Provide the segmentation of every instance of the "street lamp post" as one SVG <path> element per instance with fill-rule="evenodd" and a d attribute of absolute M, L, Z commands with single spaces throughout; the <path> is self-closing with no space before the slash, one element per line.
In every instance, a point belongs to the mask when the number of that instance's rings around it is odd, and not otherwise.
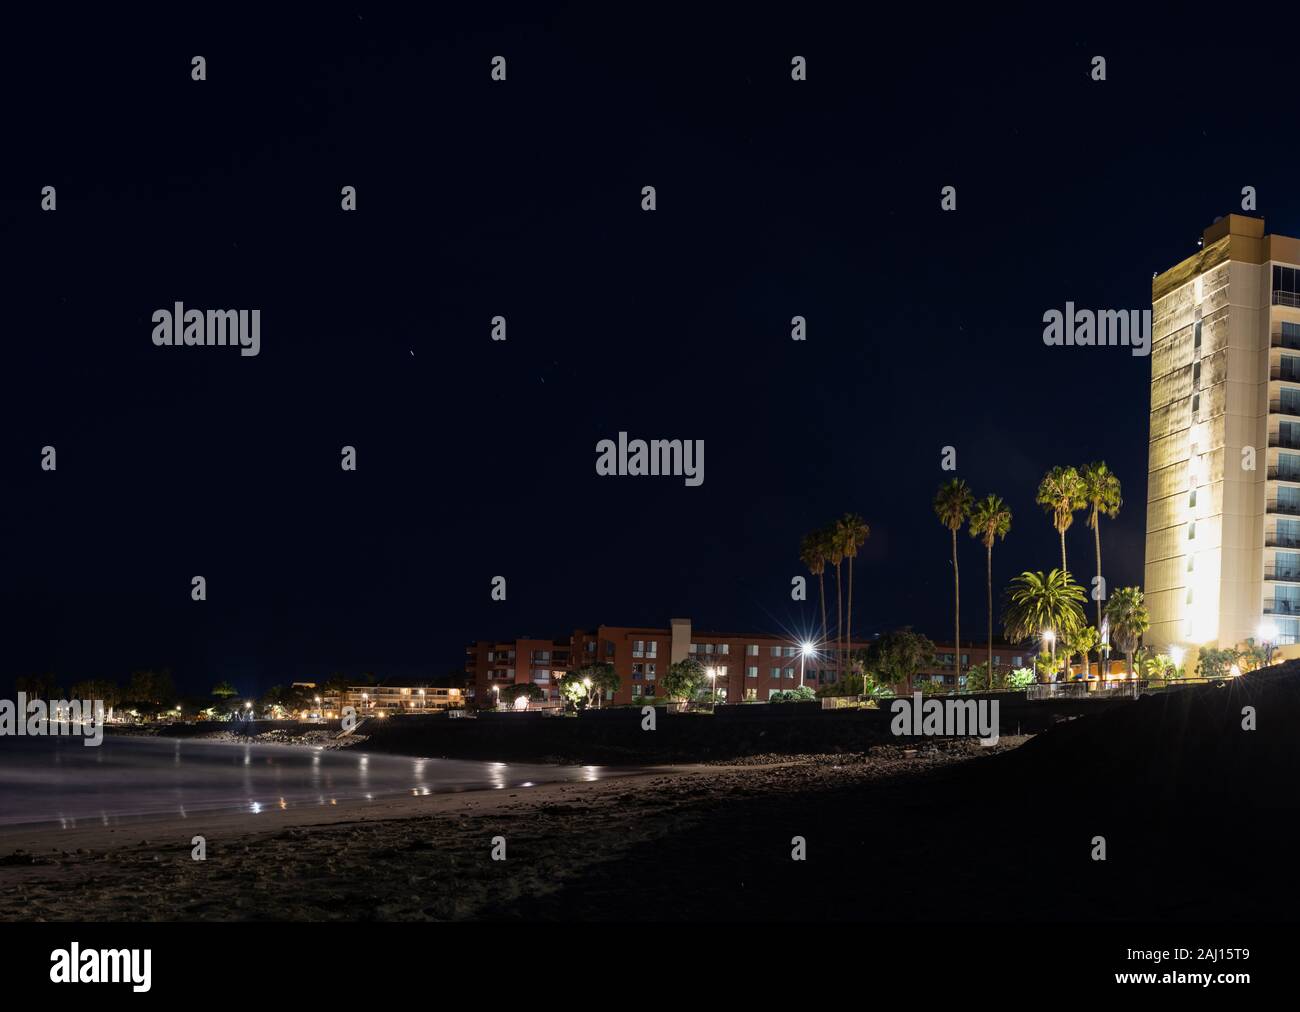
<path fill-rule="evenodd" d="M 1052 664 L 1051 673 L 1052 681 L 1056 681 L 1055 652 L 1055 641 L 1056 637 L 1053 629 L 1048 628 L 1042 631 L 1042 639 L 1048 646 L 1050 656 Z"/>
<path fill-rule="evenodd" d="M 805 663 L 807 658 L 812 655 L 813 649 L 812 644 L 808 642 L 804 642 L 801 647 L 800 666 L 800 687 L 803 687 L 805 683 Z"/>
<path fill-rule="evenodd" d="M 709 667 L 707 670 L 707 674 L 711 681 L 712 685 L 712 699 L 715 706 L 716 704 L 716 677 L 717 673 L 715 667 Z"/>

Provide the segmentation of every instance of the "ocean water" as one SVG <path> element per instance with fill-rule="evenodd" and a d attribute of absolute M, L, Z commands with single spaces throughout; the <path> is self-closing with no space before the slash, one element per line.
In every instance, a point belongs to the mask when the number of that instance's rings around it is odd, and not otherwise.
<path fill-rule="evenodd" d="M 223 811 L 259 813 L 271 810 L 332 805 L 345 800 L 366 800 L 456 792 L 530 787 L 541 783 L 597 780 L 631 770 L 605 768 L 417 758 L 367 753 L 358 748 L 335 751 L 303 746 L 233 743 L 173 738 L 153 738 L 105 735 L 102 746 L 88 748 L 79 737 L 0 737 L 0 828 L 55 823 L 70 829 L 87 822 L 109 825 L 122 820 Z"/>

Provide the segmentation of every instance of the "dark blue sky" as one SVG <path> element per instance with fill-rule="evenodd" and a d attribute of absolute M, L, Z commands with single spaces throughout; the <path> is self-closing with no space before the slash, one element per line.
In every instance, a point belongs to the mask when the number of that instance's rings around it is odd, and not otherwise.
<path fill-rule="evenodd" d="M 1009 501 L 1015 523 L 993 557 L 998 590 L 1016 571 L 1053 565 L 1057 537 L 1032 495 L 1049 466 L 1105 458 L 1124 482 L 1125 510 L 1102 530 L 1110 586 L 1142 582 L 1149 361 L 1121 349 L 1044 347 L 1042 313 L 1054 307 L 1149 308 L 1151 276 L 1193 252 L 1201 230 L 1255 185 L 1269 232 L 1300 233 L 1290 142 L 1292 35 L 1284 30 L 1207 42 L 1178 21 L 1108 20 L 1090 11 L 880 21 L 875 13 L 659 10 L 629 15 L 572 6 L 544 16 L 477 6 L 420 20 L 352 8 L 346 15 L 61 23 L 56 33 L 13 25 L 0 42 L 0 83 L 9 97 L 0 179 L 6 324 L 0 379 L 0 684 L 31 671 L 124 678 L 133 667 L 169 665 L 188 689 L 228 677 L 244 692 L 337 669 L 403 678 L 457 668 L 468 640 L 691 617 L 701 627 L 741 631 L 813 626 L 816 605 L 789 601 L 801 533 L 851 509 L 873 526 L 856 571 L 856 629 L 867 634 L 907 623 L 939 636 L 951 627 L 949 537 L 930 512 L 944 444 L 958 447 L 960 477 Z M 261 355 L 151 345 L 150 313 L 179 299 L 192 307 L 262 309 Z M 618 434 L 706 441 L 706 481 L 596 478 L 594 444 Z M 963 534 L 963 627 L 977 637 L 984 626 L 983 550 Z M 1079 517 L 1067 546 L 1091 578 L 1090 536 Z M 339 470 L 341 445 L 358 446 L 359 471 Z M 509 341 L 489 341 L 489 319 L 508 316 Z M 338 209 L 342 185 L 358 187 L 358 212 Z M 42 445 L 57 446 L 58 472 L 39 471 Z M 190 602 L 192 575 L 208 578 L 209 601 Z M 39 210 L 41 186 L 58 187 L 58 211 Z M 488 80 L 493 55 L 508 57 L 508 81 Z M 790 81 L 792 55 L 808 58 L 808 82 Z M 788 339 L 794 314 L 808 318 L 807 343 Z M 957 186 L 958 211 L 940 212 L 939 190 Z M 507 576 L 508 601 L 491 602 L 489 580 Z M 207 57 L 208 81 L 190 81 L 192 55 Z M 638 209 L 645 184 L 658 187 L 658 211 Z M 1089 80 L 1092 56 L 1106 57 L 1108 80 Z"/>

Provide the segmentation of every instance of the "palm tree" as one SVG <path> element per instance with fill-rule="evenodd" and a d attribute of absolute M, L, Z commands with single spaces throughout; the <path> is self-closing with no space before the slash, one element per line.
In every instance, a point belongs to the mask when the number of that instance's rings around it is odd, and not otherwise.
<path fill-rule="evenodd" d="M 837 628 L 836 671 L 838 680 L 841 671 L 842 651 L 840 645 L 842 640 L 843 620 L 841 585 L 841 566 L 844 556 L 844 545 L 838 525 L 832 524 L 825 529 L 823 535 L 825 541 L 827 560 L 835 569 L 837 601 Z"/>
<path fill-rule="evenodd" d="M 1142 589 L 1136 587 L 1125 587 L 1117 590 L 1109 599 L 1105 614 L 1109 623 L 1110 635 L 1116 647 L 1126 655 L 1129 679 L 1133 679 L 1133 655 L 1143 634 L 1150 628 L 1149 614 L 1144 602 Z"/>
<path fill-rule="evenodd" d="M 1041 482 L 1037 493 L 1036 502 L 1044 507 L 1045 511 L 1051 515 L 1053 524 L 1060 537 L 1062 561 L 1061 572 L 1068 574 L 1064 536 L 1073 521 L 1073 513 L 1085 507 L 1080 476 L 1074 467 L 1057 467 L 1051 469 Z"/>
<path fill-rule="evenodd" d="M 964 481 L 954 478 L 940 488 L 933 502 L 933 509 L 940 522 L 950 530 L 952 541 L 952 560 L 954 571 L 955 619 L 955 659 L 956 667 L 955 686 L 960 685 L 961 669 L 959 576 L 957 553 L 957 532 L 964 524 L 971 511 L 974 496 Z"/>
<path fill-rule="evenodd" d="M 823 531 L 818 530 L 805 535 L 801 541 L 800 556 L 801 560 L 808 568 L 811 574 L 818 577 L 822 619 L 822 629 L 821 641 L 823 650 L 827 636 L 827 621 L 824 582 L 824 574 L 827 557 L 826 539 Z"/>
<path fill-rule="evenodd" d="M 1082 676 L 1085 682 L 1090 676 L 1090 657 L 1093 651 L 1098 649 L 1100 642 L 1100 637 L 1097 629 L 1088 625 L 1082 625 L 1070 638 L 1068 644 L 1070 651 L 1080 655 L 1082 663 Z"/>
<path fill-rule="evenodd" d="M 1113 518 L 1117 515 L 1122 504 L 1120 483 L 1117 476 L 1109 470 L 1105 462 L 1094 462 L 1084 467 L 1080 472 L 1081 489 L 1085 502 L 1089 508 L 1087 524 L 1094 531 L 1097 577 L 1102 577 L 1099 527 L 1099 517 L 1103 514 Z M 1100 635 L 1102 623 L 1102 598 L 1097 596 L 1097 628 Z"/>
<path fill-rule="evenodd" d="M 981 537 L 987 551 L 988 652 L 986 656 L 990 691 L 995 687 L 996 677 L 993 661 L 993 603 L 991 557 L 993 545 L 997 538 L 1004 539 L 1011 526 L 1012 513 L 1001 498 L 992 493 L 975 506 L 970 521 L 969 532 L 972 537 Z"/>
<path fill-rule="evenodd" d="M 859 515 L 850 513 L 845 515 L 838 523 L 837 527 L 841 533 L 845 554 L 848 559 L 848 570 L 849 574 L 848 585 L 847 620 L 845 641 L 847 652 L 852 653 L 852 642 L 851 638 L 852 626 L 853 580 L 854 561 L 859 549 L 870 535 L 870 528 Z"/>
<path fill-rule="evenodd" d="M 1024 572 L 1014 579 L 1009 589 L 1009 602 L 1004 615 L 1004 629 L 1009 641 L 1020 642 L 1034 638 L 1049 630 L 1055 634 L 1051 642 L 1051 655 L 1055 661 L 1055 636 L 1067 640 L 1086 621 L 1082 606 L 1086 599 L 1082 588 L 1073 582 L 1065 572 L 1055 569 L 1046 574 L 1039 572 Z"/>

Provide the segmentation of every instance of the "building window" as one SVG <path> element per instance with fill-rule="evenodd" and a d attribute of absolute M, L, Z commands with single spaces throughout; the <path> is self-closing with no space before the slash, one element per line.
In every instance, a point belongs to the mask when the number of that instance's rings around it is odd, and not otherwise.
<path fill-rule="evenodd" d="M 755 657 L 759 655 L 759 646 L 756 644 L 749 644 L 747 647 L 747 656 L 753 656 Z"/>
<path fill-rule="evenodd" d="M 1273 281 L 1272 304 L 1296 307 L 1300 305 L 1300 271 L 1295 268 L 1278 265 L 1273 265 Z"/>
<path fill-rule="evenodd" d="M 781 657 L 781 648 L 778 646 L 772 646 L 770 649 L 770 656 L 775 657 Z"/>
<path fill-rule="evenodd" d="M 1195 540 L 1195 533 L 1196 525 L 1194 520 L 1188 523 L 1188 540 Z"/>
<path fill-rule="evenodd" d="M 1199 356 L 1202 344 L 1202 320 L 1197 320 L 1194 325 L 1194 354 Z"/>
<path fill-rule="evenodd" d="M 1201 377 L 1201 364 L 1198 360 L 1194 365 L 1193 372 L 1193 389 L 1198 391 Z"/>
<path fill-rule="evenodd" d="M 754 665 L 749 665 L 746 670 L 746 676 L 750 678 L 758 678 L 758 666 Z"/>
<path fill-rule="evenodd" d="M 647 644 L 646 656 L 649 658 L 657 658 L 657 641 L 651 640 Z"/>
<path fill-rule="evenodd" d="M 780 680 L 781 676 L 781 667 L 774 667 L 770 669 L 771 678 L 778 680 Z"/>
<path fill-rule="evenodd" d="M 632 657 L 644 657 L 644 641 L 638 640 L 634 640 L 632 648 Z"/>
<path fill-rule="evenodd" d="M 642 681 L 644 676 L 644 664 L 635 663 L 633 664 L 632 677 L 632 681 Z"/>
<path fill-rule="evenodd" d="M 1188 507 L 1191 508 L 1196 508 L 1197 493 L 1196 489 L 1192 489 L 1189 494 Z"/>

